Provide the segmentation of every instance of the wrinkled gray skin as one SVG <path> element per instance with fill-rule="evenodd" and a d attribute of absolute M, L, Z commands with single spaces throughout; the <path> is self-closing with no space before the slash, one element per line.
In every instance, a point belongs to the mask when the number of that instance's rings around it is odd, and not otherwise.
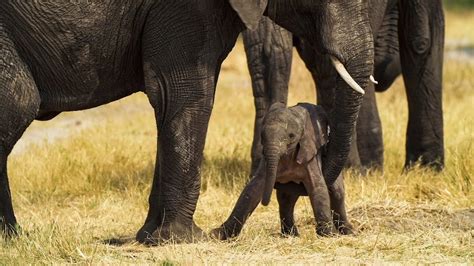
<path fill-rule="evenodd" d="M 208 124 L 212 109 L 220 65 L 234 45 L 238 35 L 245 27 L 255 28 L 264 12 L 290 31 L 302 36 L 322 53 L 338 57 L 362 88 L 368 87 L 368 78 L 373 69 L 373 40 L 367 12 L 363 7 L 363 0 L 346 1 L 274 0 L 186 0 L 165 1 L 143 0 L 127 1 L 123 0 L 59 1 L 34 1 L 10 0 L 0 2 L 0 224 L 5 235 L 9 236 L 17 232 L 18 225 L 13 209 L 7 174 L 7 159 L 14 145 L 33 120 L 47 120 L 62 112 L 91 108 L 114 101 L 139 91 L 145 92 L 155 111 L 158 134 L 158 148 L 155 174 L 149 200 L 149 211 L 144 225 L 137 233 L 137 241 L 152 243 L 173 237 L 177 240 L 202 236 L 201 230 L 194 224 L 193 217 L 200 191 L 200 168 Z M 359 110 L 362 97 L 349 89 L 343 81 L 338 79 L 335 84 L 340 90 L 336 97 L 335 117 L 340 123 L 331 136 L 337 144 L 328 148 L 328 160 L 323 169 L 326 178 L 336 179 L 347 156 L 351 133 Z M 334 34 L 321 34 L 328 31 Z"/>
<path fill-rule="evenodd" d="M 383 149 L 382 128 L 375 97 L 375 92 L 382 92 L 388 89 L 395 79 L 402 73 L 405 81 L 409 110 L 409 116 L 407 134 L 405 167 L 408 168 L 418 161 L 439 170 L 444 167 L 444 153 L 442 99 L 442 76 L 444 37 L 444 18 L 441 0 L 424 1 L 416 0 L 370 0 L 368 6 L 375 44 L 375 68 L 374 75 L 379 84 L 367 87 L 357 123 L 357 128 L 348 162 L 349 166 L 360 168 L 364 172 L 368 168 L 383 169 Z M 334 108 L 334 81 L 337 76 L 327 57 L 323 56 L 299 35 L 293 35 L 268 19 L 263 19 L 256 31 L 244 31 L 244 42 L 253 83 L 256 113 L 254 137 L 252 148 L 252 173 L 255 173 L 262 155 L 262 147 L 260 141 L 261 122 L 270 105 L 276 102 L 287 103 L 288 84 L 292 58 L 292 46 L 296 47 L 301 57 L 312 74 L 317 86 L 317 102 L 327 110 Z"/>
<path fill-rule="evenodd" d="M 347 218 L 344 200 L 344 187 L 342 173 L 333 185 L 327 186 L 322 171 L 321 156 L 329 138 L 328 121 L 325 111 L 322 107 L 309 104 L 301 104 L 288 108 L 282 103 L 274 103 L 263 120 L 262 127 L 263 158 L 255 175 L 243 190 L 229 218 L 218 228 L 213 230 L 212 234 L 216 237 L 223 240 L 237 236 L 241 231 L 244 224 L 260 201 L 264 205 L 268 205 L 273 188 L 276 187 L 279 207 L 282 234 L 297 236 L 298 231 L 294 223 L 294 207 L 299 196 L 309 196 L 316 221 L 316 233 L 322 236 L 328 236 L 335 233 L 335 228 L 342 234 L 352 234 L 352 227 Z"/>

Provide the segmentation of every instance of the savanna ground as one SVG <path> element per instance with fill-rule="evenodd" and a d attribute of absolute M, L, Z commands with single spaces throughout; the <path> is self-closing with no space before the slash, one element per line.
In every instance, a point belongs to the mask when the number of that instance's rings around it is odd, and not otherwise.
<path fill-rule="evenodd" d="M 0 240 L 0 264 L 100 263 L 227 264 L 308 263 L 324 262 L 335 263 L 427 262 L 434 263 L 472 263 L 474 258 L 474 190 L 472 186 L 474 167 L 474 120 L 474 62 L 452 52 L 445 61 L 444 90 L 446 169 L 440 174 L 421 169 L 402 174 L 407 117 L 407 105 L 401 78 L 388 92 L 377 96 L 384 128 L 385 152 L 385 171 L 362 177 L 350 172 L 346 173 L 347 201 L 350 219 L 358 230 L 358 235 L 322 239 L 315 235 L 311 206 L 305 197 L 298 202 L 296 216 L 301 235 L 297 238 L 284 238 L 279 235 L 279 223 L 276 200 L 272 200 L 269 207 L 258 207 L 237 239 L 225 242 L 213 240 L 188 244 L 168 244 L 149 248 L 133 242 L 122 246 L 107 245 L 105 241 L 114 237 L 133 236 L 143 223 L 147 210 L 147 201 L 153 174 L 156 145 L 156 134 L 153 112 L 143 94 L 138 94 L 118 102 L 88 111 L 64 114 L 50 122 L 35 122 L 28 130 L 9 161 L 11 185 L 17 216 L 24 232 L 19 238 L 8 242 Z M 207 231 L 220 225 L 227 217 L 248 177 L 254 112 L 253 101 L 243 48 L 240 42 L 224 64 L 219 83 L 205 150 L 205 159 L 202 171 L 202 191 L 195 216 L 197 224 Z M 474 12 L 456 11 L 447 13 L 447 28 L 448 50 L 458 48 L 472 49 L 474 45 Z M 291 83 L 290 104 L 305 101 L 314 102 L 313 81 L 296 55 Z"/>

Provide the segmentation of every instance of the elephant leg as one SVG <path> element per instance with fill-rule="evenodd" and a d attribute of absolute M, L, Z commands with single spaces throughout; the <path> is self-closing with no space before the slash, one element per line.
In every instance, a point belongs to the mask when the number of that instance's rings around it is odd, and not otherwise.
<path fill-rule="evenodd" d="M 315 219 L 316 219 L 316 231 L 318 235 L 323 236 L 329 236 L 334 233 L 334 229 L 332 221 L 330 203 L 330 199 L 328 189 L 324 178 L 322 173 L 321 164 L 321 159 L 320 155 L 316 155 L 318 156 L 308 163 L 308 168 L 309 178 L 305 179 L 303 183 L 307 191 L 312 207 Z"/>
<path fill-rule="evenodd" d="M 223 240 L 235 237 L 239 235 L 246 221 L 250 216 L 258 205 L 262 198 L 265 182 L 265 172 L 262 160 L 255 176 L 251 179 L 242 192 L 239 197 L 236 204 L 229 217 L 220 227 L 212 230 L 211 234 L 218 239 Z"/>
<path fill-rule="evenodd" d="M 251 177 L 255 174 L 262 156 L 261 130 L 263 119 L 268 109 L 273 103 L 278 102 L 287 103 L 289 76 L 290 76 L 292 59 L 292 38 L 291 33 L 280 27 L 268 18 L 264 17 L 260 22 L 258 28 L 253 31 L 248 30 L 243 32 L 243 37 L 247 58 L 249 71 L 251 76 L 256 114 L 254 126 L 254 135 L 251 153 L 252 162 L 251 169 Z"/>
<path fill-rule="evenodd" d="M 356 127 L 356 131 L 357 135 L 356 140 L 352 141 L 357 144 L 357 149 L 360 160 L 361 171 L 363 172 L 367 169 L 372 169 L 383 170 L 383 157 L 384 149 L 383 145 L 382 126 L 377 106 L 374 87 L 374 84 L 370 84 L 366 90 L 360 111 Z"/>
<path fill-rule="evenodd" d="M 148 17 L 159 17 L 146 23 L 143 36 L 143 68 L 147 95 L 151 104 L 155 110 L 158 132 L 158 149 L 153 183 L 149 199 L 149 211 L 144 225 L 137 233 L 137 241 L 153 244 L 172 238 L 179 241 L 188 241 L 203 237 L 202 230 L 192 221 L 200 191 L 200 168 L 203 157 L 203 151 L 210 117 L 213 105 L 216 84 L 220 66 L 235 42 L 238 32 L 230 33 L 221 39 L 209 39 L 209 36 L 220 36 L 218 32 L 213 32 L 204 21 L 208 18 L 199 12 L 191 14 L 183 13 L 179 5 L 169 5 L 157 1 L 157 6 Z M 187 14 L 186 20 L 190 23 L 173 23 L 181 18 L 175 14 Z M 159 11 L 167 8 L 167 12 Z"/>
<path fill-rule="evenodd" d="M 418 161 L 437 170 L 441 170 L 444 166 L 443 114 L 442 109 L 442 81 L 444 38 L 444 17 L 441 0 L 426 1 L 416 0 L 400 0 L 400 7 L 399 34 L 402 69 L 407 95 L 409 111 L 409 116 L 407 134 L 405 167 L 409 167 Z"/>
<path fill-rule="evenodd" d="M 0 225 L 0 229 L 4 236 L 9 237 L 17 233 L 18 226 L 12 204 L 12 198 L 10 190 L 7 169 L 7 159 L 13 147 L 24 131 L 34 119 L 38 113 L 40 102 L 39 94 L 35 84 L 27 66 L 22 61 L 14 49 L 14 45 L 1 35 L 0 30 L 0 105 L 2 109 L 0 113 Z"/>
<path fill-rule="evenodd" d="M 175 99 L 186 99 L 187 102 L 173 103 L 166 104 L 168 114 L 163 114 L 164 108 L 155 106 L 158 129 L 158 145 L 157 160 L 152 189 L 149 199 L 149 212 L 145 224 L 138 234 L 138 240 L 153 243 L 162 239 L 190 240 L 203 234 L 193 221 L 193 217 L 200 190 L 200 167 L 202 160 L 206 134 L 212 107 L 214 88 L 209 88 L 204 84 L 212 84 L 213 80 L 209 82 L 206 76 L 192 81 L 176 79 L 174 85 L 166 90 L 174 95 Z M 184 91 L 193 89 L 202 93 L 202 98 L 191 100 L 184 95 L 179 95 L 177 87 Z M 185 89 L 186 84 L 193 84 L 193 88 Z"/>
<path fill-rule="evenodd" d="M 7 237 L 17 234 L 17 230 L 18 226 L 16 218 L 14 214 L 10 189 L 8 180 L 7 169 L 7 156 L 6 152 L 4 148 L 0 148 L 0 208 L 0 229 L 3 235 Z"/>
<path fill-rule="evenodd" d="M 281 225 L 281 231 L 282 235 L 293 236 L 298 236 L 299 233 L 295 225 L 294 216 L 294 208 L 297 201 L 299 197 L 297 194 L 293 194 L 287 193 L 277 189 L 277 200 L 279 204 L 279 210 Z"/>
<path fill-rule="evenodd" d="M 347 217 L 345 206 L 345 194 L 344 181 L 342 173 L 335 182 L 334 184 L 328 187 L 329 191 L 329 194 L 331 202 L 331 209 L 333 212 L 333 222 L 336 228 L 340 233 L 344 235 L 353 234 L 354 229 Z"/>

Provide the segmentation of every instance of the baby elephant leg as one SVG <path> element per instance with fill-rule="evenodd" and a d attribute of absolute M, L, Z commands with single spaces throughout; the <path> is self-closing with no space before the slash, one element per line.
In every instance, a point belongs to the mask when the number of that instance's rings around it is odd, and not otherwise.
<path fill-rule="evenodd" d="M 279 209 L 281 224 L 281 231 L 282 235 L 289 236 L 298 236 L 299 234 L 297 228 L 294 223 L 294 208 L 299 196 L 296 194 L 287 193 L 277 189 L 277 198 L 279 205 Z"/>
<path fill-rule="evenodd" d="M 318 157 L 309 162 L 307 168 L 308 166 L 309 177 L 303 182 L 306 188 L 313 210 L 317 225 L 316 230 L 317 234 L 321 236 L 329 236 L 335 233 L 332 221 L 330 205 L 330 199 L 328 189 L 322 173 L 321 169 L 318 164 L 320 159 L 318 155 Z"/>
<path fill-rule="evenodd" d="M 336 228 L 341 234 L 346 235 L 355 233 L 353 227 L 348 220 L 345 207 L 345 195 L 344 180 L 342 174 L 341 174 L 333 185 L 329 186 L 329 192 L 331 203 L 331 209 L 333 212 L 333 221 Z"/>
<path fill-rule="evenodd" d="M 244 224 L 248 218 L 252 213 L 262 199 L 265 182 L 264 175 L 260 174 L 251 179 L 244 189 L 239 198 L 232 212 L 227 221 L 223 223 L 220 227 L 212 230 L 211 235 L 218 239 L 223 240 L 238 236 L 242 229 Z"/>

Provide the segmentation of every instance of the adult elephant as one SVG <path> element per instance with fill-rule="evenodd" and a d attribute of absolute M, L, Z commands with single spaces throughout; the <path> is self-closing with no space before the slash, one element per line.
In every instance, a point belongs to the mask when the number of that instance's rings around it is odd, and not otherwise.
<path fill-rule="evenodd" d="M 441 0 L 426 1 L 414 0 L 369 0 L 367 3 L 375 45 L 375 68 L 374 75 L 378 85 L 371 84 L 366 91 L 357 124 L 356 139 L 353 143 L 348 164 L 357 167 L 361 167 L 363 171 L 369 168 L 383 169 L 383 151 L 382 128 L 374 93 L 387 90 L 396 78 L 402 73 L 405 81 L 409 110 L 409 117 L 407 133 L 405 168 L 418 161 L 439 170 L 444 166 L 443 122 L 442 107 L 442 76 L 444 37 L 444 18 Z M 334 108 L 333 89 L 337 74 L 334 70 L 329 59 L 308 43 L 303 36 L 292 34 L 269 19 L 262 19 L 257 30 L 244 32 L 243 36 L 252 80 L 256 111 L 254 138 L 252 148 L 252 174 L 256 171 L 262 156 L 262 147 L 260 143 L 260 134 L 262 120 L 271 104 L 278 102 L 287 103 L 288 86 L 292 57 L 292 49 L 294 45 L 311 73 L 317 86 L 317 102 L 330 111 Z M 357 50 L 357 43 L 352 46 Z"/>
<path fill-rule="evenodd" d="M 34 119 L 43 120 L 50 119 L 61 112 L 90 108 L 116 100 L 139 91 L 145 92 L 155 110 L 158 132 L 158 147 L 156 168 L 149 201 L 149 211 L 144 225 L 136 235 L 140 242 L 153 241 L 174 236 L 180 239 L 186 239 L 201 232 L 194 222 L 193 217 L 200 190 L 200 169 L 208 123 L 213 104 L 216 83 L 221 64 L 235 43 L 237 36 L 245 27 L 255 28 L 264 13 L 294 33 L 305 38 L 311 46 L 343 65 L 352 87 L 367 88 L 373 68 L 373 41 L 368 15 L 362 0 L 315 1 L 305 0 L 236 0 L 163 1 L 141 0 L 134 1 L 116 0 L 104 1 L 95 0 L 73 4 L 63 1 L 3 1 L 0 5 L 0 137 L 0 221 L 4 234 L 11 235 L 16 233 L 17 223 L 13 210 L 7 175 L 7 159 L 15 143 Z M 337 123 L 332 132 L 328 158 L 324 165 L 325 176 L 330 183 L 339 175 L 348 153 L 353 129 L 362 99 L 361 94 L 352 90 L 344 80 L 338 78 L 334 116 Z"/>

